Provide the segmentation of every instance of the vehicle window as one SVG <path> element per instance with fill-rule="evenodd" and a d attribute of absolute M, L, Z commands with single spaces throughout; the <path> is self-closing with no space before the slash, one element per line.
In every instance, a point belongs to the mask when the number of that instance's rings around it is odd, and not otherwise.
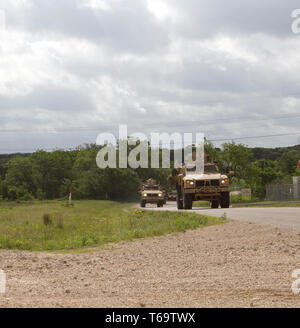
<path fill-rule="evenodd" d="M 159 189 L 158 186 L 146 186 L 145 185 L 144 190 L 158 190 Z"/>
<path fill-rule="evenodd" d="M 218 171 L 215 165 L 205 165 L 204 168 L 204 172 L 207 173 L 218 173 Z"/>
<path fill-rule="evenodd" d="M 196 166 L 192 167 L 186 167 L 186 171 L 191 172 L 195 172 L 196 170 Z"/>

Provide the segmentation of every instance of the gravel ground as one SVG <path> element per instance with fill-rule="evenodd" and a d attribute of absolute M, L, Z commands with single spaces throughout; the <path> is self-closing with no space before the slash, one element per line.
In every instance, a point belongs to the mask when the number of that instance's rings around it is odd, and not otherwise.
<path fill-rule="evenodd" d="M 123 243 L 108 245 L 106 249 L 97 249 L 89 253 L 71 254 L 37 253 L 0 250 L 0 268 L 7 273 L 7 290 L 5 295 L 0 295 L 0 307 L 182 307 L 300 307 L 300 294 L 294 295 L 291 290 L 292 278 L 291 274 L 294 269 L 300 269 L 300 233 L 269 226 L 232 221 L 227 224 L 209 227 L 181 233 Z"/>

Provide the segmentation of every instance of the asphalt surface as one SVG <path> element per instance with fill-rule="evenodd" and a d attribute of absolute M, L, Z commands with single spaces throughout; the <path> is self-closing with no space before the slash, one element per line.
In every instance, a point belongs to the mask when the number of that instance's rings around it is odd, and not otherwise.
<path fill-rule="evenodd" d="M 256 223 L 261 224 L 266 224 L 281 228 L 291 229 L 295 231 L 300 231 L 300 207 L 250 207 L 252 208 L 247 207 L 245 208 L 214 209 L 206 208 L 194 208 L 191 210 L 200 214 L 213 216 L 218 217 L 224 216 L 224 212 L 227 219 Z M 154 210 L 164 210 L 177 211 L 176 204 L 175 202 L 169 202 L 162 208 L 157 208 L 147 204 L 147 208 Z"/>

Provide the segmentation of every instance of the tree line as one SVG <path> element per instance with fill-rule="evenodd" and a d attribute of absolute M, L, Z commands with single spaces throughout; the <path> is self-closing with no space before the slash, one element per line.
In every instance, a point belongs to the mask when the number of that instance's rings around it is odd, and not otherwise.
<path fill-rule="evenodd" d="M 134 169 L 123 169 L 115 168 L 99 169 L 96 164 L 96 156 L 101 147 L 94 145 L 86 145 L 70 151 L 58 150 L 50 152 L 40 150 L 30 154 L 0 155 L 0 199 L 7 200 L 55 199 L 67 197 L 69 190 L 72 189 L 74 199 L 90 199 L 133 200 L 138 197 L 138 191 L 142 182 L 151 177 L 158 180 L 166 189 L 170 188 L 167 183 L 171 169 L 146 169 L 142 168 Z M 300 159 L 300 147 L 272 150 L 263 148 L 249 148 L 245 145 L 232 143 L 225 143 L 219 148 L 215 148 L 212 144 L 207 142 L 205 146 L 206 153 L 216 160 L 222 173 L 234 171 L 234 175 L 231 179 L 231 185 L 235 188 L 251 188 L 253 196 L 263 199 L 267 183 L 283 182 L 291 182 L 292 176 L 300 175 L 297 164 Z M 149 164 L 151 159 L 151 148 L 149 154 Z M 171 162 L 174 154 L 171 149 Z"/>

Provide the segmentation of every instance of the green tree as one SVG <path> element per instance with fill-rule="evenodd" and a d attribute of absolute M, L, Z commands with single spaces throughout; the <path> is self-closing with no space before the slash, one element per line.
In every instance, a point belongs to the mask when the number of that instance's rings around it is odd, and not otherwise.
<path fill-rule="evenodd" d="M 106 195 L 105 196 L 104 174 L 104 170 L 99 169 L 96 164 L 97 149 L 90 147 L 87 149 L 82 149 L 78 152 L 73 168 L 74 179 L 71 185 L 73 189 L 73 193 L 75 198 L 80 199 L 105 199 Z"/>
<path fill-rule="evenodd" d="M 35 184 L 34 183 L 32 167 L 32 163 L 29 157 L 17 157 L 10 160 L 7 164 L 7 171 L 5 180 L 8 191 L 11 190 L 10 192 L 11 198 L 15 198 L 11 196 L 16 193 L 15 197 L 24 196 L 28 193 L 34 195 L 36 192 Z M 16 192 L 17 189 L 20 192 Z"/>
<path fill-rule="evenodd" d="M 235 178 L 242 179 L 249 183 L 252 179 L 251 174 L 254 174 L 252 169 L 254 160 L 253 155 L 249 148 L 241 144 L 237 144 L 233 142 L 231 143 L 224 143 L 222 146 L 222 150 L 218 157 L 219 159 L 219 164 L 222 171 L 225 172 L 234 171 Z"/>
<path fill-rule="evenodd" d="M 292 176 L 297 168 L 298 161 L 300 158 L 300 156 L 298 152 L 296 151 L 290 151 L 283 153 L 283 154 L 280 159 L 279 162 L 281 169 L 282 173 L 285 175 Z"/>
<path fill-rule="evenodd" d="M 32 162 L 32 169 L 34 182 L 37 190 L 48 199 L 59 198 L 61 190 L 61 186 L 65 179 L 72 179 L 73 153 L 60 150 L 53 151 L 55 152 L 38 151 L 31 155 L 30 159 Z"/>

